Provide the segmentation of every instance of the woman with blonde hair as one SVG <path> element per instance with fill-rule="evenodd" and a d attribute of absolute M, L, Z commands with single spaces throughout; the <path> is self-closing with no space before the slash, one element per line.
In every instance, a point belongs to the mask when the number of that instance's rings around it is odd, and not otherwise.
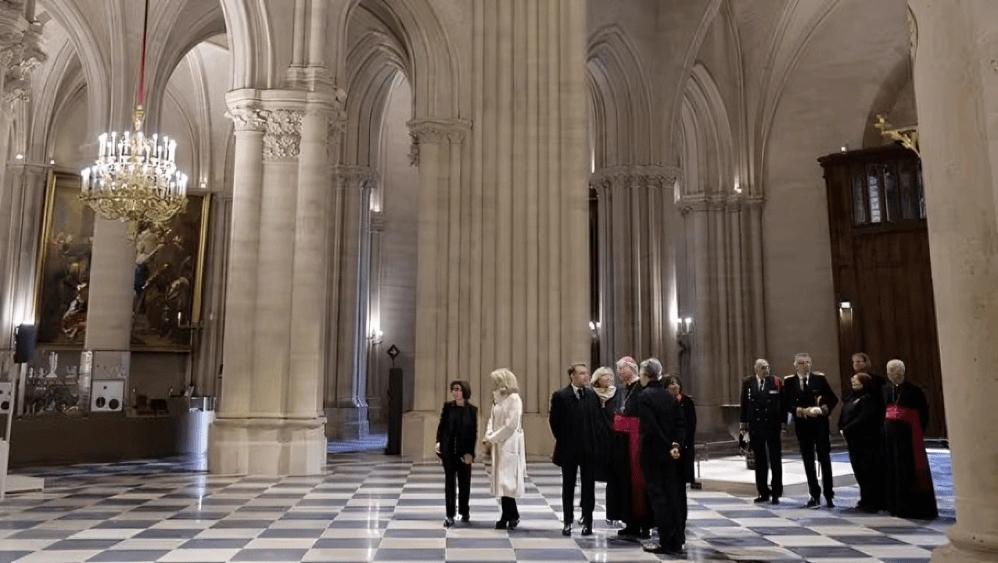
<path fill-rule="evenodd" d="M 519 514 L 515 499 L 524 494 L 524 482 L 526 470 L 525 446 L 522 424 L 523 408 L 515 375 L 508 369 L 502 368 L 491 372 L 490 377 L 492 384 L 494 402 L 484 438 L 483 443 L 491 447 L 492 453 L 491 492 L 501 499 L 502 515 L 495 525 L 496 529 L 515 529 L 519 523 Z"/>

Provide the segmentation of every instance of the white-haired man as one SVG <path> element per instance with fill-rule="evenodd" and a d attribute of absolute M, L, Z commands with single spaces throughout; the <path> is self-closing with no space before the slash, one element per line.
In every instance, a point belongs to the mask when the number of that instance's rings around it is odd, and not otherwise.
<path fill-rule="evenodd" d="M 769 502 L 779 505 L 779 499 L 783 493 L 782 470 L 782 424 L 785 420 L 781 403 L 781 381 L 776 377 L 771 375 L 769 362 L 764 359 L 757 359 L 754 365 L 755 375 L 747 378 L 743 381 L 740 401 L 740 429 L 742 433 L 747 433 L 755 459 L 756 484 L 759 495 L 754 502 L 758 503 Z M 770 469 L 772 473 L 771 487 L 766 484 Z"/>
<path fill-rule="evenodd" d="M 887 405 L 884 426 L 885 449 L 886 455 L 887 508 L 891 514 L 903 518 L 934 519 L 939 515 L 924 443 L 924 431 L 929 421 L 929 408 L 924 392 L 906 379 L 905 365 L 901 360 L 893 359 L 887 363 L 887 375 L 890 383 L 884 387 L 884 401 Z"/>
<path fill-rule="evenodd" d="M 824 494 L 829 508 L 834 507 L 833 476 L 830 455 L 830 436 L 829 415 L 838 403 L 838 399 L 823 374 L 811 373 L 811 357 L 803 352 L 795 355 L 794 362 L 796 373 L 788 376 L 784 380 L 783 406 L 787 417 L 793 422 L 808 483 L 810 497 L 807 503 L 807 508 L 813 508 L 818 506 L 822 491 L 817 478 L 815 467 L 815 453 L 821 466 Z"/>
<path fill-rule="evenodd" d="M 644 478 L 640 464 L 639 449 L 639 436 L 638 399 L 644 388 L 640 383 L 638 375 L 638 364 L 632 356 L 625 356 L 616 362 L 618 375 L 625 384 L 623 395 L 613 421 L 614 439 L 614 464 L 618 469 L 607 487 L 608 504 L 617 507 L 614 516 L 625 523 L 625 527 L 617 532 L 619 537 L 650 539 L 650 529 L 654 523 L 653 517 L 647 499 Z"/>
<path fill-rule="evenodd" d="M 685 436 L 684 430 L 685 422 L 679 403 L 662 385 L 663 368 L 659 360 L 651 358 L 642 362 L 639 369 L 640 382 L 644 389 L 638 399 L 640 424 L 640 462 L 659 535 L 658 544 L 649 542 L 643 546 L 644 550 L 653 553 L 675 553 L 681 551 L 685 542 L 685 529 L 687 513 L 686 490 L 683 469 L 679 462 L 681 449 Z"/>

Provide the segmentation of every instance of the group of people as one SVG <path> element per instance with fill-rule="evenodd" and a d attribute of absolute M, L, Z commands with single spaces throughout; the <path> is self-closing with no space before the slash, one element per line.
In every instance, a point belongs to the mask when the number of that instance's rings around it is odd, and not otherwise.
<path fill-rule="evenodd" d="M 576 482 L 581 483 L 581 536 L 592 535 L 596 481 L 606 482 L 606 520 L 625 523 L 616 534 L 623 539 L 651 540 L 651 530 L 657 527 L 658 541 L 642 544 L 651 553 L 675 553 L 684 549 L 687 514 L 686 485 L 694 482 L 696 415 L 694 400 L 683 393 L 680 378 L 663 373 L 661 361 L 650 357 L 639 364 L 628 355 L 615 364 L 624 388 L 615 387 L 613 370 L 602 366 L 591 375 L 585 362 L 567 366 L 568 385 L 552 394 L 548 419 L 555 442 L 553 461 L 562 471 L 563 535 L 573 535 Z M 934 519 L 938 513 L 923 440 L 929 409 L 924 393 L 905 379 L 905 365 L 898 359 L 887 363 L 887 380 L 869 372 L 869 357 L 860 352 L 853 356 L 854 375 L 840 414 L 839 429 L 845 438 L 860 491 L 859 509 L 871 512 L 884 510 L 904 518 Z M 781 379 L 770 374 L 770 364 L 762 358 L 755 362 L 755 375 L 745 379 L 741 392 L 741 433 L 754 452 L 758 503 L 779 504 L 782 493 L 782 436 L 788 426 L 793 426 L 808 482 L 808 508 L 818 507 L 823 493 L 828 508 L 834 506 L 829 417 L 840 401 L 823 375 L 811 371 L 811 357 L 803 352 L 794 356 L 795 373 Z M 501 513 L 495 529 L 515 529 L 521 521 L 516 499 L 524 494 L 526 456 L 522 419 L 523 407 L 515 374 L 504 368 L 490 373 L 493 404 L 481 445 L 491 456 L 490 482 L 492 494 L 500 499 Z M 436 450 L 445 470 L 446 527 L 452 527 L 458 514 L 465 523 L 470 520 L 469 506 L 471 469 L 478 443 L 478 408 L 471 404 L 471 388 L 466 381 L 453 381 L 449 387 L 453 400 L 444 404 L 437 429 Z M 815 459 L 822 473 L 819 484 Z"/>
<path fill-rule="evenodd" d="M 887 380 L 869 371 L 870 359 L 864 352 L 852 356 L 854 374 L 842 406 L 838 427 L 847 444 L 850 459 L 860 491 L 857 509 L 872 513 L 883 511 L 902 518 L 935 519 L 938 515 L 933 485 L 923 438 L 928 421 L 928 403 L 922 390 L 905 379 L 905 364 L 896 358 L 887 363 Z M 834 507 L 833 476 L 830 453 L 830 415 L 839 401 L 823 374 L 811 372 L 811 357 L 805 353 L 798 353 L 794 360 L 795 373 L 782 379 L 771 375 L 769 363 L 764 359 L 755 361 L 755 374 L 743 382 L 741 393 L 741 434 L 749 443 L 754 456 L 758 496 L 754 502 L 778 504 L 783 492 L 782 473 L 782 436 L 789 424 L 793 426 L 807 478 L 809 493 L 807 508 L 818 507 L 823 493 L 827 507 Z M 819 484 L 815 464 L 816 458 L 823 478 Z"/>
<path fill-rule="evenodd" d="M 555 442 L 553 461 L 562 471 L 563 535 L 573 535 L 576 482 L 581 482 L 581 535 L 592 535 L 596 481 L 606 482 L 606 520 L 625 522 L 618 534 L 622 539 L 650 540 L 653 526 L 658 530 L 658 541 L 643 544 L 645 550 L 654 553 L 673 553 L 683 550 L 687 515 L 686 483 L 696 481 L 693 472 L 696 421 L 695 406 L 691 398 L 683 394 L 680 378 L 664 374 L 661 362 L 651 357 L 639 365 L 630 355 L 617 362 L 617 373 L 625 386 L 619 390 L 614 384 L 614 372 L 608 367 L 598 368 L 591 378 L 587 364 L 578 362 L 567 367 L 568 385 L 552 394 L 548 420 Z M 486 451 L 492 450 L 491 492 L 500 499 L 501 513 L 496 529 L 516 529 L 520 519 L 516 501 L 524 492 L 526 461 L 522 423 L 522 404 L 515 375 L 506 368 L 490 373 L 493 392 L 493 407 L 482 442 Z M 468 522 L 471 466 L 475 455 L 477 435 L 477 408 L 470 404 L 471 391 L 467 382 L 455 381 L 449 386 L 453 399 L 444 405 L 438 425 L 436 451 L 445 469 L 446 528 L 454 525 L 457 513 Z"/>

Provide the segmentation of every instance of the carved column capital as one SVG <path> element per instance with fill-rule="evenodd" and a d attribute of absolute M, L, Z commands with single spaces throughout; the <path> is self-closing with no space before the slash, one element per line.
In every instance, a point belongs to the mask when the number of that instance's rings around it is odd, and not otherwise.
<path fill-rule="evenodd" d="M 266 130 L 266 125 L 269 111 L 251 107 L 242 106 L 240 107 L 230 108 L 225 115 L 233 121 L 233 126 L 236 131 L 251 131 L 262 132 Z"/>
<path fill-rule="evenodd" d="M 33 70 L 47 59 L 39 45 L 42 28 L 40 24 L 27 22 L 23 15 L 23 2 L 13 2 L 9 0 L 3 0 L 0 4 L 0 71 L 3 77 L 2 99 L 6 107 L 18 100 L 27 99 L 30 89 L 30 76 Z"/>
<path fill-rule="evenodd" d="M 411 166 L 419 166 L 419 147 L 420 143 L 435 144 L 458 144 L 463 143 L 467 135 L 472 130 L 472 121 L 456 118 L 441 119 L 437 118 L 416 118 L 407 123 L 412 141 L 409 157 Z"/>
<path fill-rule="evenodd" d="M 635 166 L 618 166 L 603 168 L 595 171 L 590 178 L 590 186 L 598 190 L 605 189 L 613 190 L 620 189 L 645 188 L 660 189 L 673 189 L 682 178 L 682 170 L 674 166 L 646 165 L 637 165 Z"/>
<path fill-rule="evenodd" d="M 270 110 L 267 116 L 263 152 L 264 160 L 269 161 L 287 160 L 297 158 L 300 152 L 301 130 L 302 119 L 304 114 L 302 110 L 278 109 Z"/>
<path fill-rule="evenodd" d="M 333 171 L 334 185 L 336 189 L 348 190 L 353 189 L 373 189 L 378 180 L 377 172 L 372 168 L 368 166 L 352 165 L 338 165 L 333 167 Z"/>

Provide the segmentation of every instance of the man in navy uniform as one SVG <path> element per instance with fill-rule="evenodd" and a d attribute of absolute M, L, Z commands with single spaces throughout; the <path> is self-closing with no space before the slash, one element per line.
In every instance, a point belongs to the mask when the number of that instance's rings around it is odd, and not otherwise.
<path fill-rule="evenodd" d="M 829 508 L 834 507 L 833 477 L 830 456 L 830 436 L 829 415 L 839 401 L 824 375 L 811 372 L 811 357 L 806 353 L 797 353 L 795 357 L 795 373 L 784 378 L 783 393 L 783 407 L 788 419 L 793 421 L 803 463 L 807 478 L 810 497 L 807 503 L 807 508 L 813 508 L 818 506 L 822 491 L 817 478 L 815 467 L 815 453 L 821 466 L 824 495 Z"/>
<path fill-rule="evenodd" d="M 742 435 L 747 433 L 755 459 L 756 484 L 759 495 L 755 500 L 756 504 L 771 501 L 773 505 L 778 504 L 783 492 L 782 471 L 782 448 L 781 439 L 784 416 L 784 412 L 781 405 L 781 381 L 770 374 L 770 365 L 766 359 L 757 359 L 754 367 L 755 375 L 747 378 L 743 381 L 740 404 L 740 431 Z M 767 474 L 771 469 L 772 475 L 771 486 L 767 486 Z"/>

